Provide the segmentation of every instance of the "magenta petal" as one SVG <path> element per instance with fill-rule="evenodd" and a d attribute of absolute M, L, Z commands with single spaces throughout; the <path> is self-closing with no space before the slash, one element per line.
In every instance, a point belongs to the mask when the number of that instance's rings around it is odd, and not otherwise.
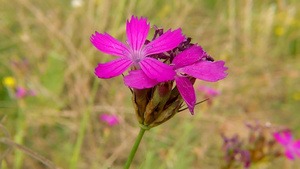
<path fill-rule="evenodd" d="M 127 46 L 121 42 L 117 40 L 108 34 L 107 33 L 101 34 L 97 32 L 96 31 L 94 36 L 93 34 L 90 38 L 91 43 L 99 50 L 102 52 L 112 55 L 118 56 L 127 57 L 129 53 L 129 50 Z"/>
<path fill-rule="evenodd" d="M 287 149 L 286 148 L 285 153 L 286 157 L 291 160 L 294 160 L 295 159 L 293 154 L 292 151 L 291 151 Z"/>
<path fill-rule="evenodd" d="M 113 77 L 120 75 L 126 70 L 128 69 L 133 62 L 131 60 L 124 58 L 120 58 L 107 63 L 101 64 L 99 62 L 98 67 L 95 68 L 95 73 L 99 78 L 103 78 L 105 79 Z"/>
<path fill-rule="evenodd" d="M 177 69 L 177 72 L 180 73 L 185 73 L 189 75 L 198 79 L 206 81 L 213 82 L 223 79 L 227 76 L 227 73 L 223 72 L 225 71 L 229 68 L 225 67 L 224 66 L 225 62 L 223 61 L 212 62 L 208 61 L 201 61 L 197 63 L 192 65 Z"/>
<path fill-rule="evenodd" d="M 143 16 L 139 21 L 137 16 L 136 19 L 133 15 L 130 21 L 131 22 L 127 21 L 127 24 L 126 29 L 128 41 L 131 48 L 136 51 L 141 49 L 144 44 L 148 34 L 150 28 L 150 24 L 147 24 L 147 18 L 143 19 Z"/>
<path fill-rule="evenodd" d="M 128 75 L 124 77 L 124 81 L 125 85 L 126 85 L 132 88 L 139 89 L 150 88 L 154 86 L 159 83 L 159 82 L 153 79 L 150 79 L 140 68 L 139 70 L 129 71 L 129 75 Z"/>
<path fill-rule="evenodd" d="M 300 157 L 300 140 L 296 140 L 298 141 L 293 142 L 292 145 L 293 152 L 299 157 Z"/>
<path fill-rule="evenodd" d="M 176 56 L 172 62 L 175 66 L 175 68 L 178 68 L 190 65 L 196 62 L 201 60 L 202 56 L 203 58 L 204 54 L 206 54 L 203 50 L 201 46 L 199 46 L 195 45 L 190 48 L 186 50 L 185 50 Z"/>
<path fill-rule="evenodd" d="M 278 133 L 273 133 L 273 135 L 276 141 L 281 144 L 281 145 L 286 146 L 290 143 L 283 137 L 282 136 L 281 134 L 277 132 Z"/>
<path fill-rule="evenodd" d="M 296 152 L 294 152 L 299 158 L 300 156 L 300 150 L 296 150 Z"/>
<path fill-rule="evenodd" d="M 292 132 L 286 131 L 284 131 L 283 134 L 285 140 L 290 143 L 293 141 L 293 137 L 291 133 Z"/>
<path fill-rule="evenodd" d="M 184 39 L 184 37 L 181 32 L 181 30 L 180 28 L 172 32 L 169 30 L 163 34 L 163 35 L 146 45 L 143 50 L 147 56 L 153 54 L 169 51 L 169 50 L 173 49 L 179 45 Z"/>
<path fill-rule="evenodd" d="M 185 77 L 181 77 L 175 76 L 175 81 L 178 89 L 182 97 L 186 103 L 192 115 L 194 114 L 194 109 L 196 101 L 196 96 L 195 91 L 192 84 L 189 79 Z"/>
<path fill-rule="evenodd" d="M 300 151 L 300 140 L 296 140 L 298 141 L 293 142 L 293 146 L 295 149 L 299 149 Z"/>
<path fill-rule="evenodd" d="M 152 58 L 146 57 L 146 58 L 139 62 L 139 64 L 146 75 L 150 78 L 158 81 L 159 82 L 163 82 L 171 80 L 173 80 L 176 73 L 173 69 L 173 67 L 163 63 L 157 60 Z"/>

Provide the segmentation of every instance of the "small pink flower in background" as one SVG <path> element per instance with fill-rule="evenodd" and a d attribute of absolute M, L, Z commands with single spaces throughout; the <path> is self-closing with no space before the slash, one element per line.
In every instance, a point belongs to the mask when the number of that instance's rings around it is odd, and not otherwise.
<path fill-rule="evenodd" d="M 19 86 L 18 88 L 17 86 L 16 93 L 16 98 L 21 98 L 29 95 L 34 96 L 38 95 L 37 94 L 36 91 L 32 90 L 27 90 L 24 88 Z"/>
<path fill-rule="evenodd" d="M 277 142 L 285 147 L 285 154 L 288 159 L 293 160 L 295 159 L 295 155 L 299 157 L 300 157 L 300 140 L 293 141 L 293 137 L 291 133 L 289 131 L 285 131 L 281 133 L 277 132 L 272 134 Z"/>
<path fill-rule="evenodd" d="M 21 87 L 17 87 L 16 92 L 16 97 L 19 98 L 25 97 L 27 93 L 25 89 L 26 88 Z"/>
<path fill-rule="evenodd" d="M 108 125 L 113 126 L 114 126 L 114 125 L 119 123 L 119 120 L 117 116 L 115 115 L 102 114 L 100 117 L 100 119 L 108 124 Z"/>
<path fill-rule="evenodd" d="M 207 95 L 214 96 L 212 97 L 220 95 L 220 92 L 214 89 L 204 85 L 201 85 L 201 87 L 200 85 L 198 89 L 200 89 L 198 90 L 206 94 Z"/>
<path fill-rule="evenodd" d="M 200 85 L 202 86 L 199 86 L 198 90 L 204 93 L 205 97 L 209 98 L 207 101 L 208 105 L 211 106 L 214 98 L 215 97 L 221 94 L 220 92 L 214 89 L 204 85 Z"/>

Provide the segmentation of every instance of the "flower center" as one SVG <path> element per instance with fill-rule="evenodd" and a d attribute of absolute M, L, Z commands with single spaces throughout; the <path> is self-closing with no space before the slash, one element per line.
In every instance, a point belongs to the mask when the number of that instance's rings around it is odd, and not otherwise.
<path fill-rule="evenodd" d="M 142 60 L 143 60 L 145 56 L 144 57 L 144 53 L 140 50 L 138 51 L 132 50 L 130 56 L 131 60 L 136 64 L 137 64 Z"/>
<path fill-rule="evenodd" d="M 177 69 L 176 71 L 175 69 L 175 71 L 177 75 L 177 76 L 182 77 L 187 77 L 189 76 L 185 73 L 184 73 Z"/>

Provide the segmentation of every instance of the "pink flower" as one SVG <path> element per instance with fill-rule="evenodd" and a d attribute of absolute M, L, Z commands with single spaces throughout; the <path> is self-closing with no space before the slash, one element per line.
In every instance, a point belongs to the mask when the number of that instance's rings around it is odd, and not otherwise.
<path fill-rule="evenodd" d="M 294 155 L 298 155 L 296 156 L 300 157 L 300 140 L 293 141 L 293 137 L 291 133 L 288 131 L 284 131 L 283 133 L 279 133 L 277 132 L 273 134 L 273 135 L 277 142 L 284 146 L 285 148 L 285 154 L 288 159 L 292 160 L 296 159 L 294 157 Z"/>
<path fill-rule="evenodd" d="M 103 79 L 114 77 L 120 75 L 131 66 L 133 66 L 133 69 L 141 69 L 145 73 L 148 78 L 161 82 L 165 81 L 172 80 L 175 74 L 173 70 L 172 66 L 163 63 L 156 59 L 147 56 L 168 51 L 176 47 L 184 40 L 184 36 L 181 34 L 181 30 L 180 28 L 172 32 L 170 30 L 164 33 L 163 35 L 144 46 L 150 27 L 150 23 L 147 23 L 147 18 L 141 17 L 139 21 L 137 17 L 132 16 L 130 21 L 127 21 L 126 31 L 127 33 L 127 41 L 128 46 L 115 39 L 107 33 L 101 34 L 95 31 L 95 35 L 92 35 L 90 39 L 91 43 L 100 51 L 111 55 L 119 56 L 119 58 L 110 62 L 102 64 L 100 62 L 95 70 L 95 74 L 100 78 L 105 78 Z"/>
<path fill-rule="evenodd" d="M 204 85 L 200 85 L 198 89 L 203 92 L 207 95 L 209 95 L 213 97 L 216 96 L 220 95 L 220 92 L 214 89 Z"/>
<path fill-rule="evenodd" d="M 119 123 L 119 121 L 116 115 L 112 115 L 104 114 L 100 116 L 100 119 L 108 124 L 108 125 L 113 126 L 114 126 L 114 125 Z"/>
<path fill-rule="evenodd" d="M 21 98 L 29 95 L 34 96 L 36 96 L 37 92 L 36 94 L 36 91 L 32 90 L 27 90 L 24 88 L 19 86 L 18 88 L 17 86 L 16 93 L 16 98 Z"/>
<path fill-rule="evenodd" d="M 16 98 L 21 98 L 26 96 L 27 92 L 25 89 L 26 88 L 21 87 L 17 87 L 16 92 Z"/>
<path fill-rule="evenodd" d="M 194 45 L 176 56 L 173 60 L 172 63 L 175 74 L 172 80 L 175 79 L 176 84 L 179 91 L 182 97 L 186 103 L 191 113 L 194 114 L 194 109 L 196 102 L 196 96 L 195 91 L 193 87 L 193 84 L 190 79 L 194 78 L 206 81 L 213 82 L 223 79 L 228 75 L 224 72 L 229 68 L 224 67 L 225 61 L 217 61 L 215 62 L 207 61 L 211 59 L 202 48 L 201 46 Z M 140 70 L 135 70 L 133 71 L 129 71 L 129 75 L 124 77 L 124 81 L 126 85 L 138 89 L 149 88 L 159 83 L 157 80 L 148 78 L 144 72 Z"/>

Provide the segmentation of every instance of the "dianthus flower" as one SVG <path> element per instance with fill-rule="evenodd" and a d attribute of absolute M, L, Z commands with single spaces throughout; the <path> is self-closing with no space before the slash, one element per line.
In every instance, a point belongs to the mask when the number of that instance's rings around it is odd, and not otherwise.
<path fill-rule="evenodd" d="M 176 114 L 186 109 L 182 109 L 184 101 L 192 114 L 194 113 L 194 108 L 196 104 L 196 95 L 193 86 L 196 79 L 212 82 L 220 80 L 226 77 L 227 73 L 225 73 L 228 67 L 224 67 L 225 61 L 218 61 L 214 62 L 213 58 L 206 54 L 201 47 L 191 43 L 191 38 L 185 38 L 181 33 L 180 28 L 172 32 L 169 30 L 165 33 L 162 28 L 158 28 L 154 25 L 155 33 L 153 39 L 150 41 L 146 39 L 151 25 L 143 17 L 139 18 L 132 16 L 131 20 L 127 22 L 126 30 L 127 36 L 127 45 L 123 44 L 106 33 L 102 34 L 96 32 L 90 39 L 93 45 L 102 52 L 120 57 L 108 63 L 99 63 L 94 73 L 100 78 L 110 78 L 120 75 L 130 67 L 129 75 L 124 76 L 124 83 L 131 88 L 132 96 L 132 101 L 138 121 L 140 125 L 140 131 L 136 141 L 127 161 L 124 168 L 128 169 L 145 131 L 162 124 L 170 119 Z M 108 119 L 105 115 L 102 119 Z"/>
<path fill-rule="evenodd" d="M 16 93 L 16 98 L 21 98 L 26 96 L 27 92 L 25 88 L 19 86 L 18 88 L 17 86 Z"/>
<path fill-rule="evenodd" d="M 148 78 L 153 79 L 159 82 L 167 81 L 172 80 L 175 74 L 173 70 L 172 66 L 163 63 L 156 59 L 148 57 L 147 56 L 168 51 L 176 47 L 184 40 L 184 36 L 181 34 L 181 30 L 180 28 L 172 32 L 170 30 L 164 33 L 163 35 L 144 46 L 150 27 L 150 23 L 147 23 L 147 18 L 141 17 L 140 21 L 137 17 L 132 16 L 130 21 L 127 20 L 126 30 L 127 36 L 127 41 L 128 46 L 117 40 L 108 34 L 107 33 L 101 34 L 95 31 L 95 35 L 92 35 L 90 39 L 91 43 L 100 51 L 111 55 L 119 56 L 120 58 L 104 64 L 99 63 L 97 68 L 95 70 L 95 74 L 100 78 L 105 78 L 103 79 L 114 77 L 120 75 L 125 71 L 132 65 L 132 69 L 140 69 L 146 74 Z"/>
<path fill-rule="evenodd" d="M 294 155 L 300 157 L 300 140 L 293 141 L 293 137 L 291 133 L 288 131 L 284 131 L 283 133 L 279 133 L 277 132 L 273 134 L 274 138 L 276 139 L 276 141 L 285 147 L 285 154 L 288 159 L 293 160 L 295 159 Z"/>

